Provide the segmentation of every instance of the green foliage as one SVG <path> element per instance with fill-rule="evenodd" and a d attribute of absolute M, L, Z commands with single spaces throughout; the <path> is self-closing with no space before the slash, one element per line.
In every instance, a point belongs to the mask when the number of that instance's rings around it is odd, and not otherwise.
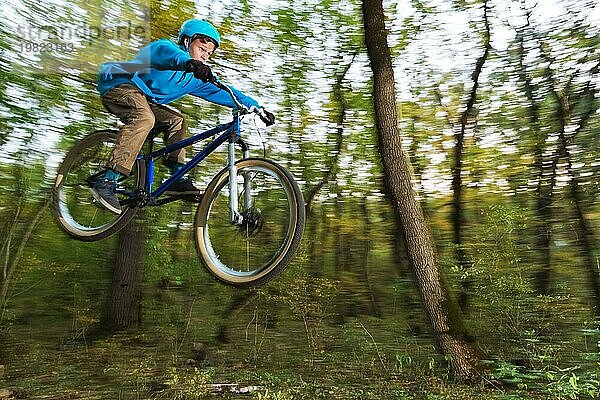
<path fill-rule="evenodd" d="M 185 399 L 200 398 L 209 394 L 210 392 L 207 386 L 212 377 L 210 371 L 201 371 L 196 368 L 190 370 L 186 370 L 171 368 L 168 372 L 168 379 L 165 383 L 169 386 L 168 395 L 173 399 Z"/>
<path fill-rule="evenodd" d="M 270 301 L 286 305 L 294 318 L 302 322 L 304 326 L 308 347 L 311 351 L 311 361 L 320 353 L 322 354 L 325 344 L 325 338 L 323 334 L 324 322 L 332 316 L 335 297 L 339 289 L 337 282 L 331 280 L 306 277 L 297 277 L 292 281 L 288 281 L 282 284 L 275 284 L 265 289 L 259 289 L 258 293 Z"/>
<path fill-rule="evenodd" d="M 65 306 L 65 310 L 72 315 L 73 320 L 72 324 L 74 333 L 73 332 L 74 339 L 79 339 L 86 340 L 86 332 L 92 327 L 99 323 L 100 317 L 99 312 L 101 310 L 96 307 L 96 302 L 88 297 L 88 289 L 76 283 L 73 288 L 73 304 Z"/>
<path fill-rule="evenodd" d="M 581 365 L 563 369 L 558 369 L 550 367 L 542 371 L 528 371 L 522 366 L 515 365 L 502 360 L 498 360 L 494 362 L 494 370 L 491 375 L 493 378 L 520 389 L 528 389 L 534 387 L 542 388 L 549 395 L 551 399 L 592 399 L 597 397 L 600 392 L 600 382 L 598 378 L 597 372 L 581 371 Z"/>
<path fill-rule="evenodd" d="M 325 278 L 321 279 L 306 277 L 297 277 L 293 282 L 286 282 L 285 286 L 280 287 L 280 292 L 276 293 L 272 293 L 270 289 L 259 289 L 259 291 L 272 300 L 277 302 L 281 302 L 287 305 L 294 316 L 301 320 L 307 320 L 319 322 L 329 317 L 332 311 L 332 301 L 335 297 L 339 289 L 339 283 Z"/>
<path fill-rule="evenodd" d="M 527 389 L 528 385 L 535 380 L 538 376 L 534 374 L 526 372 L 524 367 L 515 365 L 502 360 L 499 360 L 494 363 L 494 370 L 491 375 L 495 379 L 500 380 L 507 384 L 512 385 L 520 389 Z"/>
<path fill-rule="evenodd" d="M 591 399 L 596 398 L 600 395 L 600 381 L 597 373 L 583 373 L 579 372 L 577 367 L 572 368 L 574 369 L 557 371 L 551 371 L 545 372 L 549 382 L 547 385 L 548 392 L 552 395 L 552 398 L 561 399 L 582 399 L 587 398 Z M 578 373 L 574 372 L 575 369 Z"/>

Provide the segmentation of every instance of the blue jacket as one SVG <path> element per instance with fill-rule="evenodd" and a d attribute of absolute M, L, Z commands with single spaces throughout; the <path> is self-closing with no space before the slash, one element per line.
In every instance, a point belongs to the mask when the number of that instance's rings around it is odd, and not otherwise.
<path fill-rule="evenodd" d="M 211 83 L 205 83 L 195 78 L 192 73 L 185 73 L 186 62 L 191 59 L 190 54 L 168 39 L 164 39 L 153 42 L 141 49 L 134 60 L 123 62 L 112 62 L 101 64 L 98 80 L 98 90 L 102 96 L 111 89 L 123 84 L 134 84 L 153 102 L 161 104 L 167 104 L 176 100 L 187 94 L 190 94 L 215 103 L 233 108 L 235 105 L 227 92 L 218 88 Z M 247 107 L 260 106 L 254 99 L 231 87 L 238 100 Z"/>

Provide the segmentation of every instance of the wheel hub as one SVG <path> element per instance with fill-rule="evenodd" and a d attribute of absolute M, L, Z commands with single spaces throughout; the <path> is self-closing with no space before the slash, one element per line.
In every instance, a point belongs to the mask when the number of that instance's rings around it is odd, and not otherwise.
<path fill-rule="evenodd" d="M 260 209 L 249 209 L 244 211 L 241 215 L 243 218 L 242 222 L 239 226 L 240 232 L 248 237 L 255 236 L 261 231 L 263 226 L 264 220 Z"/>

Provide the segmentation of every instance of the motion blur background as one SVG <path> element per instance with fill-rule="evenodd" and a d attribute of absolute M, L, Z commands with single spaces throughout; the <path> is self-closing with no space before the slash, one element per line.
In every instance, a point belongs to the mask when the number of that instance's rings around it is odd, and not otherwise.
<path fill-rule="evenodd" d="M 254 393 L 261 398 L 481 398 L 594 398 L 599 394 L 600 232 L 599 173 L 600 5 L 591 0 L 385 1 L 403 143 L 414 169 L 414 185 L 427 215 L 446 282 L 463 302 L 463 318 L 480 347 L 492 384 L 487 387 L 449 384 L 444 359 L 439 356 L 404 253 L 383 186 L 371 104 L 371 71 L 364 46 L 360 2 L 323 0 L 225 1 L 11 0 L 0 5 L 0 178 L 1 254 L 0 385 L 25 398 L 197 398 L 209 392 L 209 383 L 242 382 L 271 390 Z M 95 85 L 97 69 L 102 62 L 132 59 L 147 42 L 164 37 L 175 39 L 181 23 L 191 17 L 206 18 L 218 27 L 224 40 L 210 64 L 220 78 L 254 97 L 276 114 L 278 124 L 259 134 L 251 121 L 244 134 L 259 156 L 266 145 L 268 155 L 290 169 L 301 184 L 310 209 L 301 252 L 282 276 L 262 289 L 248 292 L 214 283 L 198 262 L 192 238 L 193 205 L 176 203 L 147 213 L 140 330 L 91 340 L 88 336 L 100 320 L 110 284 L 119 237 L 95 243 L 79 243 L 69 238 L 53 223 L 47 201 L 57 165 L 73 142 L 95 130 L 116 127 L 118 122 L 103 109 Z M 461 253 L 469 263 L 458 261 L 452 218 L 454 149 L 462 127 L 464 135 L 462 166 L 463 208 Z M 185 113 L 191 133 L 229 119 L 229 110 L 190 97 L 173 104 Z M 201 187 L 223 166 L 225 152 L 218 152 L 192 174 Z M 473 88 L 473 73 L 489 41 L 489 51 L 478 80 L 476 100 L 465 125 L 460 124 Z"/>

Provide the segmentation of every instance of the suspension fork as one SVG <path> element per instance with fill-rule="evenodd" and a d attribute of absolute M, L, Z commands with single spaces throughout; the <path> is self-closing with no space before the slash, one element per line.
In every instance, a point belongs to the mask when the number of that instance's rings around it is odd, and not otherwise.
<path fill-rule="evenodd" d="M 235 163 L 235 149 L 236 141 L 230 140 L 228 147 L 228 160 L 229 182 L 229 194 L 230 222 L 234 225 L 240 225 L 243 221 L 243 215 L 238 212 L 239 203 L 238 202 L 238 177 L 237 173 L 238 169 Z M 249 210 L 252 205 L 252 200 L 251 179 L 244 173 L 244 210 Z M 237 143 L 241 145 L 243 153 L 243 159 L 249 158 L 249 149 L 245 142 L 238 138 Z"/>

